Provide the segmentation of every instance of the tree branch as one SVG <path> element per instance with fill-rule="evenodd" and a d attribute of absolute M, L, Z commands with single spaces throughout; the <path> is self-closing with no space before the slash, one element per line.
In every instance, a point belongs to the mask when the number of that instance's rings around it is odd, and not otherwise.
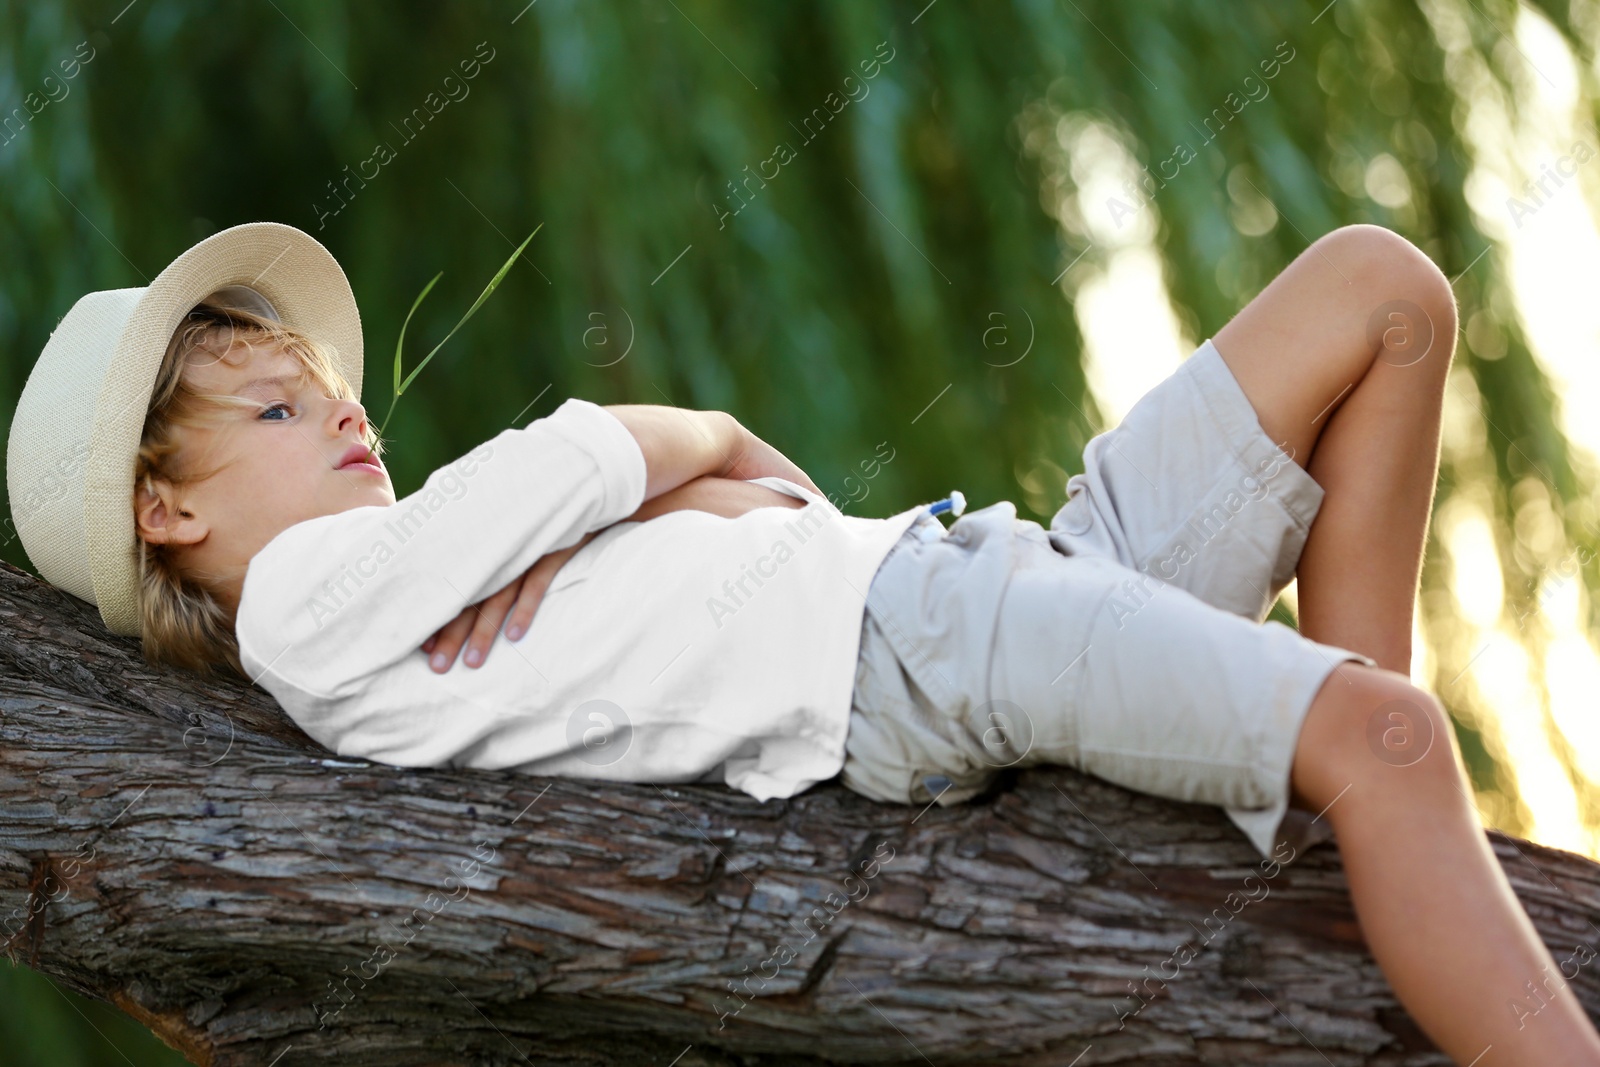
<path fill-rule="evenodd" d="M 199 1064 L 559 1064 L 563 1065 L 1092 1064 L 1307 1063 L 1417 1065 L 1445 1062 L 1399 1008 L 1362 941 L 1332 843 L 1304 844 L 1289 865 L 1265 864 L 1218 809 L 1139 795 L 1066 769 L 1030 769 L 969 806 L 921 809 L 875 804 L 832 783 L 765 804 L 720 786 L 605 785 L 500 772 L 409 770 L 332 757 L 304 736 L 261 689 L 148 667 L 133 641 L 109 634 L 88 605 L 0 564 L 0 907 L 8 954 L 83 993 L 117 1003 Z M 1600 868 L 1584 858 L 1490 833 L 1497 856 L 1557 960 L 1594 958 Z M 1600 1008 L 1600 980 L 1575 960 L 1573 986 L 1592 1017 Z"/>

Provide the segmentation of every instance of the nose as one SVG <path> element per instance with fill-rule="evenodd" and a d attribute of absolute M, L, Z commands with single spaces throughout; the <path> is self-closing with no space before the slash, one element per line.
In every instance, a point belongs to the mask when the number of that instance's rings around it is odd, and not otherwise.
<path fill-rule="evenodd" d="M 357 401 L 337 398 L 333 403 L 328 417 L 329 427 L 334 436 L 343 436 L 353 425 L 357 436 L 365 438 L 367 429 L 365 408 Z"/>

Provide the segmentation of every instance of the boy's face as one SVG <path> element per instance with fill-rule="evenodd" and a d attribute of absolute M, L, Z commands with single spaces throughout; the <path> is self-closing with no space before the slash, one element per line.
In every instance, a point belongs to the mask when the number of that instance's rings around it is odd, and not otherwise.
<path fill-rule="evenodd" d="M 358 402 L 327 397 L 315 383 L 297 383 L 298 361 L 275 346 L 259 346 L 236 366 L 222 361 L 202 361 L 185 369 L 185 382 L 196 392 L 238 395 L 261 403 L 261 407 L 224 411 L 206 428 L 176 427 L 185 471 L 218 470 L 211 477 L 180 487 L 158 486 L 158 500 L 141 492 L 135 507 L 140 536 L 147 541 L 174 545 L 184 566 L 215 574 L 232 594 L 222 597 L 235 609 L 247 562 L 280 532 L 298 522 L 363 506 L 389 506 L 397 500 L 389 477 L 378 458 L 364 451 L 365 411 Z M 370 466 L 345 462 L 347 455 L 359 447 Z"/>

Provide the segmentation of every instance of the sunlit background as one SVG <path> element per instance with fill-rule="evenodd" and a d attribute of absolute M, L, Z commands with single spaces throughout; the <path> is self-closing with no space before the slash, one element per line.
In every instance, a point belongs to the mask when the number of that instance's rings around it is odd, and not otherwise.
<path fill-rule="evenodd" d="M 1442 448 L 1453 490 L 1439 502 L 1432 533 L 1435 562 L 1416 626 L 1411 677 L 1441 695 L 1455 716 L 1477 733 L 1487 758 L 1476 762 L 1479 807 L 1487 824 L 1600 859 L 1600 656 L 1596 656 L 1587 563 L 1593 556 L 1593 535 L 1574 541 L 1563 528 L 1557 487 L 1529 456 L 1511 488 L 1516 506 L 1508 523 L 1494 512 L 1498 478 L 1490 451 L 1497 430 L 1485 416 L 1470 371 L 1458 363 L 1447 395 Z M 1595 64 L 1582 58 L 1542 12 L 1524 4 L 1503 25 L 1504 37 L 1488 59 L 1471 44 L 1471 5 L 1429 0 L 1420 5 L 1446 56 L 1445 71 L 1463 109 L 1460 126 L 1475 156 L 1463 186 L 1485 254 L 1465 269 L 1500 274 L 1489 302 L 1462 298 L 1462 344 L 1482 360 L 1506 355 L 1505 329 L 1519 330 L 1556 392 L 1552 415 L 1574 451 L 1573 463 L 1593 472 L 1600 434 L 1600 237 L 1595 224 L 1600 162 L 1592 92 Z M 1072 178 L 1057 207 L 1069 245 L 1096 250 L 1061 282 L 1083 332 L 1088 385 L 1111 424 L 1203 341 L 1174 315 L 1159 244 L 1160 196 L 1143 208 L 1124 191 L 1141 171 L 1137 150 L 1114 118 L 1090 111 L 1055 114 L 1038 136 Z M 1329 177 L 1352 196 L 1364 196 L 1388 211 L 1388 225 L 1413 234 L 1417 223 L 1411 176 L 1394 154 L 1382 153 L 1336 166 Z M 1289 224 L 1238 165 L 1227 173 L 1230 215 L 1240 233 L 1255 236 Z M 1592 504 L 1580 500 L 1567 514 L 1592 524 Z M 1490 71 L 1491 58 L 1510 82 L 1500 83 Z M 1293 611 L 1293 585 L 1283 599 Z"/>
<path fill-rule="evenodd" d="M 1485 824 L 1600 860 L 1600 514 L 1600 241 L 1599 0 L 1010 0 L 838 0 L 755 6 L 716 0 L 535 0 L 365 4 L 294 0 L 219 6 L 192 0 L 0 2 L 0 123 L 87 41 L 95 52 L 61 96 L 0 132 L 0 431 L 50 329 L 85 290 L 142 285 L 183 248 L 229 224 L 271 218 L 313 232 L 344 264 L 364 316 L 368 407 L 386 411 L 398 323 L 431 276 L 446 273 L 408 331 L 413 356 L 437 342 L 519 240 L 543 226 L 500 290 L 397 404 L 387 457 L 399 492 L 510 423 L 548 415 L 565 397 L 731 410 L 858 514 L 886 515 L 961 487 L 975 507 L 1003 498 L 1047 524 L 1090 436 L 1110 426 L 1318 236 L 1346 222 L 1378 222 L 1409 236 L 1451 277 L 1462 315 L 1411 672 L 1450 708 Z M 0 1061 L 50 1065 L 177 1062 L 132 1022 L 23 967 L 0 967 Z M 410 144 L 396 128 L 482 42 L 495 56 Z M 892 54 L 867 87 L 808 135 L 798 128 L 884 45 Z M 345 205 L 329 191 L 387 138 L 400 149 Z M 784 141 L 796 155 L 743 202 L 732 190 Z M 1182 142 L 1196 152 L 1152 197 L 1138 183 Z M 1229 96 L 1261 89 L 1212 140 L 1200 126 Z M 868 481 L 860 469 L 882 441 L 897 457 Z M 7 529 L 0 559 L 29 566 Z M 1273 616 L 1294 623 L 1292 585 Z"/>

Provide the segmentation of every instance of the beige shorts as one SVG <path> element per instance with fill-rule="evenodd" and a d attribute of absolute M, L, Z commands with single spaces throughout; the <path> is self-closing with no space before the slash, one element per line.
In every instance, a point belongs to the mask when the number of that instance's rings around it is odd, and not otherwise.
<path fill-rule="evenodd" d="M 1085 472 L 1068 480 L 1069 498 L 1046 530 L 1004 501 L 961 516 L 947 531 L 937 519 L 923 515 L 887 556 L 868 590 L 842 784 L 878 801 L 957 804 L 983 791 L 1002 769 L 1044 763 L 1070 766 L 1146 794 L 1221 806 L 1264 856 L 1270 856 L 1289 805 L 1289 774 L 1302 719 L 1326 677 L 1348 660 L 1376 666 L 1369 656 L 1310 640 L 1277 621 L 1262 622 L 1291 578 L 1325 491 L 1266 435 L 1236 380 L 1209 339 L 1168 378 L 1140 399 L 1117 428 L 1094 437 L 1084 449 Z"/>

